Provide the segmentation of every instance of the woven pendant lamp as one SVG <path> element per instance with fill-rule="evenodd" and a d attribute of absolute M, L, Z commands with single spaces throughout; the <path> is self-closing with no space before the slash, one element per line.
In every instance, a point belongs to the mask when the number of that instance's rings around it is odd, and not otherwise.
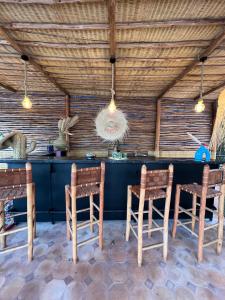
<path fill-rule="evenodd" d="M 115 98 L 114 81 L 115 63 L 115 59 L 113 60 L 111 59 L 110 61 L 112 65 L 112 79 L 111 96 L 111 100 L 108 106 L 101 110 L 98 114 L 95 120 L 96 130 L 97 135 L 101 137 L 104 141 L 112 142 L 121 141 L 125 137 L 128 130 L 128 123 L 126 117 L 126 115 L 120 110 L 116 107 Z"/>

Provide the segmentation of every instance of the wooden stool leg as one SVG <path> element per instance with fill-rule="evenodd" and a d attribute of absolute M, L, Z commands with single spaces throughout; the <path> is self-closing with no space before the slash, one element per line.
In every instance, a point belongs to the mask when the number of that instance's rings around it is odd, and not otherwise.
<path fill-rule="evenodd" d="M 201 262 L 203 259 L 203 250 L 204 234 L 205 216 L 206 200 L 206 196 L 203 196 L 200 201 L 201 201 L 200 204 L 199 222 L 199 227 L 198 244 L 198 262 Z"/>
<path fill-rule="evenodd" d="M 220 254 L 222 250 L 223 235 L 224 217 L 224 194 L 222 191 L 222 195 L 219 198 L 218 216 L 218 235 L 217 250 L 217 254 Z M 222 189 L 224 189 L 223 186 Z"/>
<path fill-rule="evenodd" d="M 70 226 L 70 216 L 69 212 L 70 208 L 70 197 L 69 192 L 68 190 L 69 186 L 65 186 L 65 196 L 66 212 L 66 225 L 67 239 L 70 240 L 71 240 L 71 233 L 69 228 Z"/>
<path fill-rule="evenodd" d="M 143 218 L 144 202 L 144 198 L 142 197 L 140 197 L 139 203 L 138 220 L 138 266 L 141 267 L 142 263 L 142 257 L 143 239 Z"/>
<path fill-rule="evenodd" d="M 93 194 L 91 194 L 89 198 L 89 200 L 90 204 L 89 202 L 90 208 L 90 229 L 92 233 L 93 231 L 93 216 L 94 212 L 93 207 Z"/>
<path fill-rule="evenodd" d="M 5 214 L 4 205 L 4 201 L 0 201 L 0 233 L 3 233 L 5 230 Z M 6 235 L 5 237 L 4 235 L 0 237 L 0 245 L 1 249 L 4 249 L 6 246 Z"/>
<path fill-rule="evenodd" d="M 103 220 L 104 204 L 104 185 L 102 182 L 100 185 L 100 192 L 99 199 L 100 197 L 100 202 L 99 209 L 100 207 L 99 216 L 99 245 L 100 249 L 103 249 Z"/>
<path fill-rule="evenodd" d="M 73 257 L 73 261 L 75 265 L 77 261 L 77 220 L 76 203 L 76 198 L 72 196 L 71 203 L 72 201 L 72 244 L 73 250 L 72 248 Z"/>
<path fill-rule="evenodd" d="M 192 219 L 192 230 L 194 233 L 195 227 L 196 218 L 195 220 L 196 214 L 196 208 L 197 198 L 197 194 L 193 194 L 192 207 L 192 216 L 193 214 Z"/>
<path fill-rule="evenodd" d="M 181 190 L 180 189 L 180 185 L 177 185 L 176 188 L 175 204 L 174 211 L 173 229 L 172 230 L 172 237 L 175 238 L 176 234 L 177 223 L 178 219 L 179 211 L 180 195 Z"/>
<path fill-rule="evenodd" d="M 28 183 L 30 184 L 27 184 L 27 217 L 28 235 L 28 261 L 31 261 L 33 258 L 33 190 L 32 183 Z"/>
<path fill-rule="evenodd" d="M 149 231 L 152 227 L 152 221 L 153 215 L 152 217 L 153 211 L 152 204 L 153 206 L 152 200 L 149 200 L 149 204 L 148 217 L 148 229 Z M 148 236 L 150 239 L 151 235 L 151 232 L 148 232 Z"/>
<path fill-rule="evenodd" d="M 127 195 L 127 212 L 126 229 L 126 241 L 129 241 L 130 231 L 131 214 L 130 209 L 131 211 L 132 201 L 132 195 L 131 186 L 128 186 Z"/>
<path fill-rule="evenodd" d="M 35 184 L 33 184 L 33 203 L 32 207 L 33 215 L 33 239 L 36 238 L 36 201 L 35 194 L 36 196 L 35 191 Z"/>
<path fill-rule="evenodd" d="M 163 219 L 164 224 L 163 235 L 163 256 L 165 262 L 167 260 L 168 248 L 168 225 L 169 219 L 170 201 L 171 197 L 169 192 L 167 192 L 168 194 L 166 198 L 165 204 L 164 217 L 164 221 Z"/>

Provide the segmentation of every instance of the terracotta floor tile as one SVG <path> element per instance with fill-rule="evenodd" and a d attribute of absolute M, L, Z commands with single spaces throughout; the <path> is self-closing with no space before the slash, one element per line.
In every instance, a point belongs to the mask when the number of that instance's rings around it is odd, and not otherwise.
<path fill-rule="evenodd" d="M 125 226 L 125 221 L 105 221 L 104 226 L 104 248 L 101 252 L 97 241 L 79 248 L 78 254 L 79 260 L 77 264 L 72 263 L 72 243 L 65 238 L 66 227 L 64 222 L 59 222 L 53 225 L 49 223 L 37 223 L 38 236 L 35 240 L 34 247 L 34 260 L 29 264 L 27 260 L 27 249 L 22 249 L 13 253 L 0 256 L 0 299 L 7 300 L 73 300 L 105 300 L 109 299 L 124 300 L 171 300 L 225 300 L 225 242 L 221 255 L 216 255 L 214 246 L 204 249 L 204 263 L 198 264 L 196 259 L 197 247 L 196 238 L 179 228 L 177 232 L 177 238 L 173 239 L 169 235 L 169 246 L 168 261 L 164 263 L 161 248 L 143 252 L 143 265 L 140 269 L 137 264 L 137 241 L 131 234 L 129 243 L 124 240 Z M 9 240 L 9 244 L 27 239 L 23 233 Z M 79 232 L 79 238 L 85 239 L 91 235 L 88 228 Z M 154 243 L 162 239 L 161 234 L 153 233 L 150 243 Z M 216 231 L 212 231 L 206 238 L 213 239 L 216 235 Z M 149 243 L 145 236 L 144 242 Z"/>

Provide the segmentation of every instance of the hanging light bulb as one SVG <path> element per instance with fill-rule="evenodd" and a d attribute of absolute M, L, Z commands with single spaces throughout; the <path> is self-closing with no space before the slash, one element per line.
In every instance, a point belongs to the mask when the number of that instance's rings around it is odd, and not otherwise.
<path fill-rule="evenodd" d="M 109 106 L 108 104 L 108 108 L 111 113 L 115 112 L 117 108 L 115 102 L 114 98 L 115 92 L 112 88 L 111 93 L 112 91 L 112 96 Z"/>
<path fill-rule="evenodd" d="M 25 96 L 22 102 L 22 106 L 26 109 L 31 109 L 32 107 L 32 103 L 29 97 Z"/>
<path fill-rule="evenodd" d="M 205 105 L 203 101 L 203 99 L 199 99 L 197 104 L 195 106 L 195 111 L 198 113 L 200 113 L 204 111 L 205 109 Z"/>
<path fill-rule="evenodd" d="M 108 106 L 109 111 L 112 113 L 114 113 L 116 110 L 117 109 L 114 98 L 115 94 L 114 85 L 114 67 L 115 59 L 113 58 L 111 58 L 110 61 L 112 64 L 112 86 L 111 91 L 112 97 L 109 105 Z"/>
<path fill-rule="evenodd" d="M 203 76 L 204 76 L 203 72 L 204 66 L 204 62 L 207 58 L 208 57 L 203 57 L 199 60 L 202 62 L 201 67 L 201 78 L 200 95 L 200 99 L 199 97 L 198 102 L 195 106 L 195 111 L 198 113 L 200 113 L 204 111 L 205 110 L 205 106 L 203 98 Z"/>
<path fill-rule="evenodd" d="M 21 56 L 21 57 L 24 61 L 24 94 L 25 92 L 24 98 L 22 102 L 22 106 L 26 109 L 31 109 L 32 107 L 32 103 L 30 99 L 27 95 L 27 65 L 28 57 L 24 55 Z"/>

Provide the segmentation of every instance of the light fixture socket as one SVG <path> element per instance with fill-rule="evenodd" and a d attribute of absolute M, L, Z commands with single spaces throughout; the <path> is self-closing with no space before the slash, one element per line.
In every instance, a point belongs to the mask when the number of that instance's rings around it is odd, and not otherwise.
<path fill-rule="evenodd" d="M 29 57 L 27 55 L 23 54 L 21 56 L 21 60 L 25 61 L 25 62 L 29 61 Z"/>
<path fill-rule="evenodd" d="M 203 56 L 202 57 L 201 56 L 199 60 L 202 64 L 203 63 L 207 60 L 207 56 Z"/>
<path fill-rule="evenodd" d="M 110 63 L 113 64 L 116 62 L 116 57 L 115 56 L 111 56 L 110 59 Z"/>

